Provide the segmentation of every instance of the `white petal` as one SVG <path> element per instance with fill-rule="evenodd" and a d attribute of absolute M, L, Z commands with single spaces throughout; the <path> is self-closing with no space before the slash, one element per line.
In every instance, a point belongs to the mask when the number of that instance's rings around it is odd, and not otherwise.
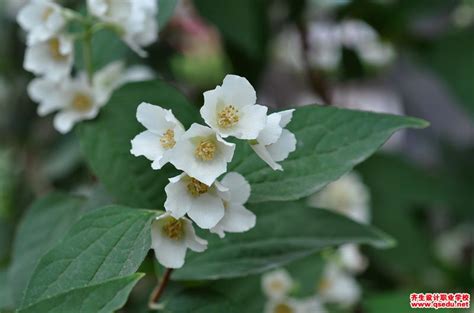
<path fill-rule="evenodd" d="M 185 240 L 176 240 L 165 238 L 164 237 L 160 244 L 154 247 L 155 255 L 160 264 L 168 268 L 181 268 L 184 264 L 187 249 Z"/>
<path fill-rule="evenodd" d="M 231 172 L 226 174 L 221 181 L 221 184 L 228 188 L 230 192 L 230 197 L 227 201 L 234 203 L 242 204 L 246 203 L 249 197 L 251 192 L 251 188 L 249 184 L 245 178 L 240 174 L 236 172 Z"/>
<path fill-rule="evenodd" d="M 215 226 L 224 216 L 224 206 L 222 200 L 215 194 L 210 193 L 206 193 L 194 198 L 192 204 L 192 208 L 189 210 L 188 215 L 199 227 L 205 229 L 209 229 Z"/>
<path fill-rule="evenodd" d="M 189 195 L 186 187 L 181 180 L 182 178 L 186 177 L 185 173 L 177 176 L 170 179 L 170 183 L 165 187 L 165 191 L 167 196 L 164 206 L 166 211 L 170 212 L 172 216 L 176 218 L 180 218 L 184 216 L 191 208 L 193 199 Z"/>
<path fill-rule="evenodd" d="M 136 116 L 138 121 L 149 130 L 156 134 L 160 135 L 166 132 L 167 129 L 173 129 L 175 125 L 167 121 L 166 117 L 170 112 L 158 106 L 154 105 L 144 102 L 142 102 L 138 107 Z"/>
<path fill-rule="evenodd" d="M 204 103 L 200 110 L 200 113 L 206 124 L 214 129 L 218 129 L 217 120 L 217 106 L 222 96 L 221 87 L 218 85 L 215 89 L 204 92 L 203 97 L 204 95 Z"/>
<path fill-rule="evenodd" d="M 59 86 L 57 83 L 47 79 L 41 78 L 36 78 L 30 82 L 27 88 L 27 92 L 32 100 L 39 103 L 37 111 L 39 116 L 44 116 L 65 106 L 65 101 Z"/>
<path fill-rule="evenodd" d="M 224 218 L 218 224 L 227 232 L 239 233 L 240 232 L 245 232 L 251 229 L 255 226 L 256 222 L 256 217 L 254 213 L 247 209 L 241 204 L 234 204 L 230 203 L 227 208 L 225 212 Z"/>
<path fill-rule="evenodd" d="M 284 169 L 279 164 L 274 161 L 272 157 L 267 150 L 267 149 L 264 145 L 260 144 L 253 144 L 255 145 L 251 145 L 251 147 L 260 158 L 266 163 L 274 170 L 278 170 L 282 171 Z"/>
<path fill-rule="evenodd" d="M 268 115 L 266 124 L 264 128 L 259 134 L 257 138 L 258 143 L 259 143 L 265 146 L 269 145 L 276 142 L 281 135 L 282 131 L 282 127 L 280 126 L 281 116 L 279 113 L 273 113 L 273 114 Z"/>
<path fill-rule="evenodd" d="M 256 93 L 254 89 L 251 85 L 246 78 L 235 75 L 227 75 L 224 79 L 222 86 L 223 96 L 226 104 L 232 105 L 239 109 L 249 105 L 254 105 L 256 102 Z"/>
<path fill-rule="evenodd" d="M 131 141 L 132 147 L 130 151 L 134 156 L 144 156 L 149 160 L 153 161 L 162 157 L 164 150 L 160 143 L 160 136 L 157 135 L 149 131 L 145 131 L 135 136 Z"/>
<path fill-rule="evenodd" d="M 296 150 L 296 143 L 297 141 L 295 135 L 286 129 L 283 129 L 282 133 L 278 141 L 271 145 L 267 146 L 267 150 L 273 160 L 277 162 L 282 161 L 286 159 L 290 153 Z"/>
<path fill-rule="evenodd" d="M 67 111 L 62 111 L 57 113 L 54 118 L 53 123 L 56 130 L 63 134 L 69 132 L 77 122 L 81 120 L 82 118 L 81 114 L 78 113 L 70 110 L 65 110 Z"/>
<path fill-rule="evenodd" d="M 276 114 L 279 114 L 281 118 L 280 122 L 280 126 L 283 128 L 287 126 L 292 119 L 293 113 L 296 110 L 294 109 L 288 109 L 290 110 L 281 111 Z"/>
<path fill-rule="evenodd" d="M 282 300 L 287 296 L 291 289 L 294 283 L 290 275 L 286 270 L 282 269 L 272 271 L 265 273 L 262 277 L 262 287 L 263 291 L 267 297 L 276 300 Z"/>
<path fill-rule="evenodd" d="M 251 106 L 246 106 L 241 109 L 240 119 L 238 123 L 235 128 L 235 130 L 232 135 L 240 139 L 245 139 L 249 140 L 256 139 L 261 131 L 262 131 L 266 124 L 267 118 L 266 113 L 267 115 L 268 108 L 264 106 L 258 105 L 249 105 Z"/>
<path fill-rule="evenodd" d="M 208 242 L 205 240 L 197 236 L 191 222 L 190 221 L 186 219 L 185 227 L 186 239 L 185 237 L 187 247 L 196 252 L 202 252 L 206 250 Z"/>

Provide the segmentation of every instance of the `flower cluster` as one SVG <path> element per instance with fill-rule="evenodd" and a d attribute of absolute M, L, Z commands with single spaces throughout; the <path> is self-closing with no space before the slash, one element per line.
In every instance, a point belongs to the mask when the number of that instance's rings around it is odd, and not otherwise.
<path fill-rule="evenodd" d="M 299 299 L 289 296 L 296 285 L 289 273 L 283 269 L 278 269 L 263 275 L 262 280 L 262 289 L 267 299 L 264 311 L 266 313 L 278 313 L 282 312 L 289 313 L 326 313 L 327 311 L 321 299 L 316 295 L 303 299 Z"/>
<path fill-rule="evenodd" d="M 52 0 L 32 0 L 19 11 L 17 18 L 18 23 L 27 33 L 26 39 L 27 47 L 24 60 L 24 68 L 39 77 L 33 80 L 28 87 L 28 92 L 31 99 L 39 103 L 38 114 L 43 116 L 59 110 L 54 119 L 54 126 L 61 133 L 68 133 L 78 121 L 96 118 L 100 109 L 108 100 L 113 90 L 125 82 L 150 78 L 150 71 L 139 69 L 132 69 L 126 72 L 121 62 L 111 64 L 95 74 L 80 72 L 73 76 L 71 74 L 74 63 L 74 44 L 78 36 L 68 33 L 68 24 L 72 19 L 83 21 L 84 17 L 73 11 L 62 7 Z M 156 1 L 130 1 L 130 8 L 125 8 L 125 1 L 93 1 L 88 1 L 88 9 L 95 15 L 108 23 L 125 21 L 125 19 L 109 20 L 107 16 L 126 12 L 127 22 L 131 24 L 133 19 L 134 28 L 130 27 L 123 28 L 134 32 L 123 35 L 124 40 L 136 50 L 142 45 L 148 44 L 155 40 L 157 32 L 156 21 Z"/>
<path fill-rule="evenodd" d="M 357 244 L 344 244 L 328 256 L 329 260 L 325 266 L 322 277 L 318 285 L 318 293 L 320 297 L 324 302 L 336 304 L 346 308 L 352 306 L 359 301 L 361 294 L 361 289 L 354 275 L 362 272 L 367 268 L 368 262 L 367 258 L 361 253 Z M 354 171 L 343 176 L 338 180 L 328 185 L 322 190 L 316 193 L 308 198 L 308 204 L 313 207 L 329 209 L 335 211 L 361 223 L 368 223 L 370 219 L 369 203 L 370 197 L 369 191 L 360 178 Z"/>
<path fill-rule="evenodd" d="M 284 127 L 291 121 L 293 110 L 267 115 L 267 107 L 256 104 L 256 92 L 245 78 L 234 75 L 226 75 L 222 85 L 204 93 L 204 103 L 200 112 L 207 126 L 193 123 L 187 131 L 171 111 L 148 103 L 141 103 L 137 109 L 137 119 L 146 129 L 131 141 L 131 153 L 136 156 L 143 156 L 152 161 L 151 167 L 156 170 L 169 163 L 183 172 L 179 175 L 169 179 L 169 183 L 165 188 L 167 198 L 164 205 L 166 213 L 157 218 L 152 227 L 152 246 L 160 263 L 169 268 L 180 268 L 184 263 L 186 248 L 196 251 L 203 251 L 208 243 L 196 236 L 190 220 L 203 228 L 224 238 L 226 232 L 244 232 L 254 227 L 256 220 L 255 215 L 244 207 L 251 193 L 250 185 L 243 176 L 235 172 L 226 173 L 228 163 L 232 161 L 236 145 L 225 140 L 230 137 L 248 141 L 257 154 L 274 169 L 283 170 L 277 162 L 284 160 L 296 147 L 296 137 Z M 217 179 L 224 174 L 223 179 Z"/>

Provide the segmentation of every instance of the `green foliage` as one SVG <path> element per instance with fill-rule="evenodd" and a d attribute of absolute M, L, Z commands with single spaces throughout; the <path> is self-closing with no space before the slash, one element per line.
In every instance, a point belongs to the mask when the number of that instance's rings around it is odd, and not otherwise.
<path fill-rule="evenodd" d="M 12 261 L 9 272 L 9 283 L 14 301 L 16 304 L 20 303 L 23 293 L 32 274 L 41 257 L 51 248 L 60 241 L 74 222 L 78 219 L 82 212 L 81 205 L 84 203 L 83 199 L 58 193 L 52 193 L 34 202 L 28 210 L 20 224 L 17 231 L 14 243 Z"/>
<path fill-rule="evenodd" d="M 77 290 L 104 283 L 111 279 L 132 274 L 136 271 L 145 257 L 150 247 L 150 221 L 156 213 L 149 211 L 139 210 L 118 206 L 108 206 L 85 215 L 76 223 L 62 241 L 42 257 L 31 278 L 25 293 L 21 307 L 25 308 L 53 297 L 63 295 L 68 292 L 93 292 L 94 288 L 79 291 Z M 126 284 L 119 288 L 125 288 Z M 121 294 L 126 295 L 127 292 Z"/>
<path fill-rule="evenodd" d="M 390 246 L 393 242 L 388 236 L 369 226 L 359 224 L 345 217 L 326 210 L 310 208 L 301 202 L 281 202 L 256 204 L 248 207 L 256 213 L 258 222 L 255 228 L 245 233 L 239 234 L 227 234 L 225 238 L 221 239 L 216 236 L 208 237 L 209 245 L 208 250 L 202 253 L 194 253 L 190 254 L 184 267 L 173 273 L 173 279 L 186 280 L 215 279 L 236 277 L 259 273 L 291 262 L 312 254 L 324 248 L 348 242 L 371 244 L 380 247 Z"/>
<path fill-rule="evenodd" d="M 161 30 L 166 24 L 172 16 L 176 7 L 178 3 L 178 0 L 157 0 L 159 5 L 158 18 L 159 29 Z"/>
<path fill-rule="evenodd" d="M 294 133 L 298 141 L 296 151 L 290 154 L 288 158 L 281 163 L 284 170 L 280 172 L 272 170 L 252 152 L 250 147 L 242 145 L 237 148 L 230 168 L 242 174 L 250 182 L 252 189 L 251 202 L 295 200 L 309 195 L 319 190 L 330 182 L 335 180 L 372 154 L 397 130 L 408 127 L 420 128 L 428 126 L 426 122 L 418 119 L 398 116 L 317 106 L 309 106 L 296 109 L 288 129 Z"/>
<path fill-rule="evenodd" d="M 45 312 L 52 313 L 75 312 L 84 312 L 105 313 L 112 312 L 122 307 L 125 303 L 131 290 L 138 281 L 144 275 L 140 274 L 134 274 L 125 277 L 117 278 L 108 280 L 85 287 L 73 289 L 64 293 L 62 293 L 52 297 L 46 298 L 32 305 L 17 311 L 20 313 L 30 313 Z"/>

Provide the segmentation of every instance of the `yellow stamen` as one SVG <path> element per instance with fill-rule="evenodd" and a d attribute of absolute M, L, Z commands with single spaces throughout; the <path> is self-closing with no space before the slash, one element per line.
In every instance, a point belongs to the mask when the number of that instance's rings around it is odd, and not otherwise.
<path fill-rule="evenodd" d="M 319 284 L 318 287 L 318 288 L 320 291 L 324 291 L 328 290 L 331 286 L 331 282 L 327 279 L 322 279 Z"/>
<path fill-rule="evenodd" d="M 182 238 L 183 237 L 185 233 L 184 226 L 184 221 L 180 219 L 176 219 L 170 216 L 167 220 L 162 229 L 163 233 L 169 238 L 174 240 L 178 240 Z"/>
<path fill-rule="evenodd" d="M 48 42 L 50 53 L 53 59 L 58 61 L 62 61 L 66 59 L 67 57 L 67 55 L 62 54 L 60 48 L 60 41 L 58 38 L 54 38 L 48 41 Z"/>
<path fill-rule="evenodd" d="M 173 129 L 169 129 L 161 136 L 160 140 L 161 146 L 166 149 L 170 149 L 174 147 L 176 143 L 175 139 L 174 138 L 174 131 Z"/>
<path fill-rule="evenodd" d="M 86 94 L 82 93 L 77 93 L 74 97 L 71 104 L 73 109 L 79 112 L 86 112 L 90 110 L 93 104 L 90 96 Z"/>
<path fill-rule="evenodd" d="M 282 303 L 276 305 L 274 312 L 275 313 L 293 313 L 293 309 L 286 304 Z"/>
<path fill-rule="evenodd" d="M 239 111 L 233 105 L 230 105 L 226 106 L 221 110 L 217 113 L 217 123 L 219 127 L 224 128 L 230 128 L 237 124 L 239 120 Z"/>
<path fill-rule="evenodd" d="M 190 177 L 188 182 L 187 184 L 187 188 L 190 193 L 195 197 L 200 196 L 200 195 L 208 192 L 210 187 L 205 184 L 194 178 Z"/>
<path fill-rule="evenodd" d="M 195 151 L 195 157 L 203 161 L 209 161 L 214 159 L 217 148 L 216 142 L 210 139 L 202 139 L 197 145 Z"/>

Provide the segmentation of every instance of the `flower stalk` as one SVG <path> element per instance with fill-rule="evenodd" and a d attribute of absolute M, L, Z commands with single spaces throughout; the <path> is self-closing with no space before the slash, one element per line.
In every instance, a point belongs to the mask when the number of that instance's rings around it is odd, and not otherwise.
<path fill-rule="evenodd" d="M 173 269 L 171 268 L 167 268 L 163 276 L 157 285 L 152 292 L 149 299 L 148 305 L 151 310 L 158 310 L 163 308 L 161 304 L 158 303 L 158 302 L 162 295 L 169 281 L 171 273 L 172 273 Z"/>

